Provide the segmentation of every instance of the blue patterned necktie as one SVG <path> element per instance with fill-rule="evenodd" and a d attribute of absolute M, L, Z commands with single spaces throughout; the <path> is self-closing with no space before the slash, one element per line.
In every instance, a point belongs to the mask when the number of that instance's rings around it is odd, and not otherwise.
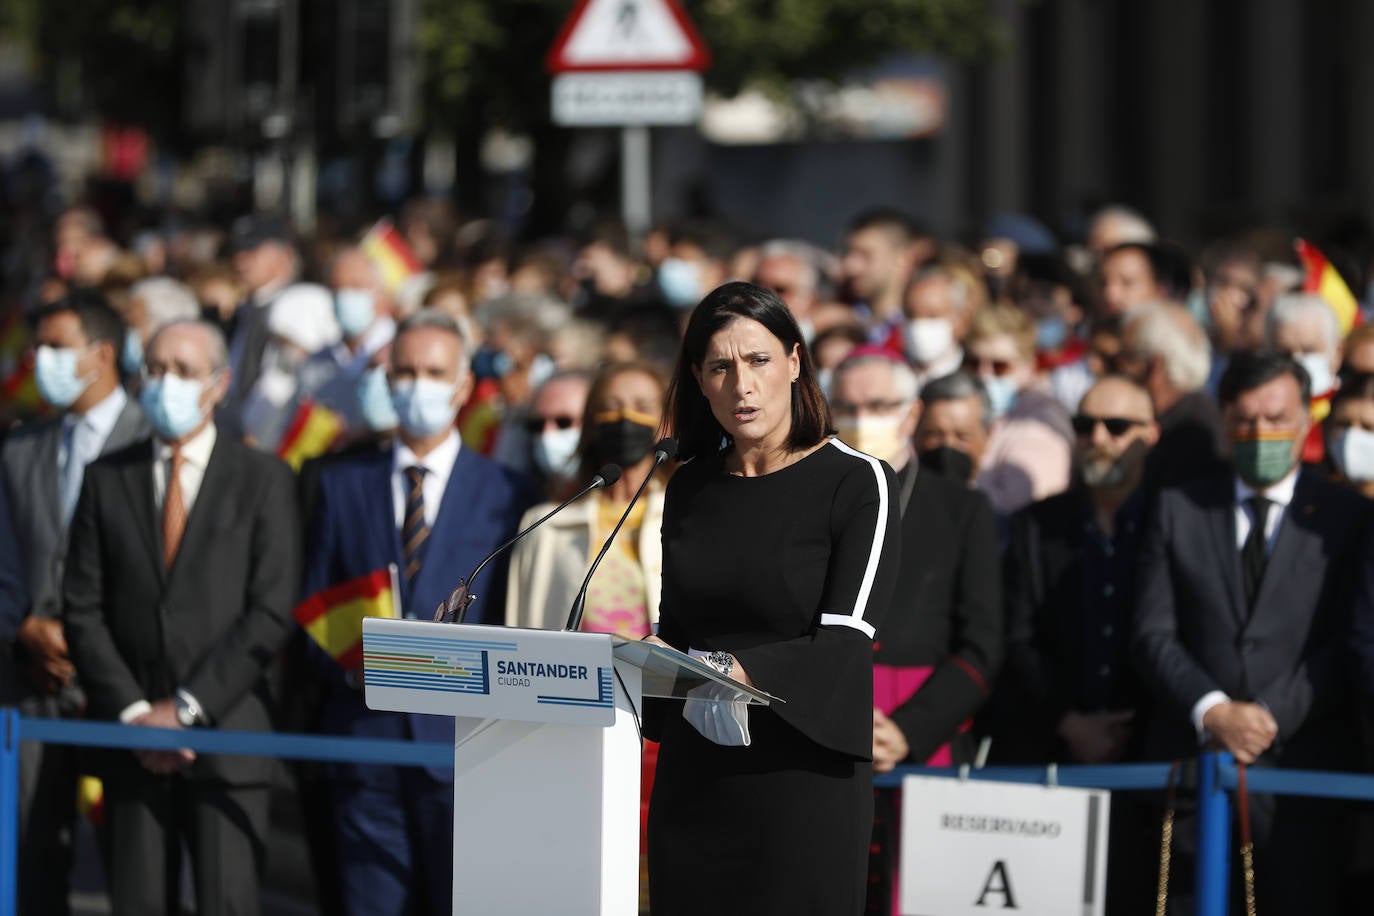
<path fill-rule="evenodd" d="M 86 454 L 90 449 L 93 436 L 82 417 L 69 417 L 63 424 L 63 432 L 66 457 L 62 470 L 60 483 L 61 489 L 61 504 L 64 528 L 69 525 L 73 516 L 79 497 L 86 464 L 96 456 Z"/>
<path fill-rule="evenodd" d="M 401 531 L 407 584 L 412 582 L 422 567 L 429 534 L 429 528 L 425 520 L 423 482 L 426 469 L 418 466 L 411 466 L 403 470 L 408 483 L 404 519 Z"/>

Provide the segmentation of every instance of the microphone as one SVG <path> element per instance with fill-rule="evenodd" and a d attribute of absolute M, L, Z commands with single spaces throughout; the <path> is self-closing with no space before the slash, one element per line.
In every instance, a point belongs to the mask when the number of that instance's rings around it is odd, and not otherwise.
<path fill-rule="evenodd" d="M 637 490 L 617 523 L 592 563 L 576 597 L 564 631 L 575 631 L 579 629 L 585 609 L 586 595 L 591 580 L 600 563 L 608 551 L 611 544 L 658 468 L 665 461 L 675 459 L 678 452 L 678 444 L 673 438 L 665 437 L 654 446 L 654 464 Z"/>
<path fill-rule="evenodd" d="M 436 622 L 462 623 L 468 608 L 478 596 L 470 591 L 476 577 L 489 562 L 515 544 L 550 518 L 595 489 L 607 487 L 618 481 L 622 473 L 621 468 L 614 464 L 606 464 L 600 468 L 590 484 L 502 544 L 481 561 L 468 577 L 460 579 L 460 583 L 447 600 L 440 602 L 433 617 Z"/>

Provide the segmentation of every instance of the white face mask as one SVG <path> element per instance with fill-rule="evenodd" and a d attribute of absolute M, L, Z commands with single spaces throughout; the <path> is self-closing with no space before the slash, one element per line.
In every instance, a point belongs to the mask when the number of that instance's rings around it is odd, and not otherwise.
<path fill-rule="evenodd" d="M 918 365 L 928 365 L 952 350 L 954 339 L 952 323 L 948 319 L 938 318 L 919 318 L 906 321 L 904 329 L 904 344 L 909 358 Z"/>
<path fill-rule="evenodd" d="M 1304 353 L 1295 357 L 1297 362 L 1306 370 L 1311 380 L 1311 392 L 1313 396 L 1323 395 L 1335 386 L 1335 378 L 1331 369 L 1329 356 L 1322 353 Z"/>
<path fill-rule="evenodd" d="M 569 478 L 575 475 L 578 462 L 577 450 L 582 429 L 575 427 L 565 429 L 553 429 L 542 432 L 535 438 L 532 449 L 532 457 L 535 464 L 546 477 Z"/>
<path fill-rule="evenodd" d="M 894 465 L 908 447 L 908 443 L 900 436 L 900 427 L 903 419 L 902 415 L 892 416 L 863 415 L 835 420 L 837 433 L 842 441 L 859 451 Z"/>
<path fill-rule="evenodd" d="M 1341 474 L 1354 483 L 1361 484 L 1374 481 L 1374 433 L 1360 428 L 1352 427 L 1334 436 L 1330 444 L 1330 453 L 1333 461 Z"/>

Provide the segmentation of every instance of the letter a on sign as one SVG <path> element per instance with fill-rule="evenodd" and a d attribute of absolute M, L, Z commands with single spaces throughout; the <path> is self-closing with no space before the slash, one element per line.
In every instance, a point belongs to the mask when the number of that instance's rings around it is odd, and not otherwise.
<path fill-rule="evenodd" d="M 1000 895 L 1003 899 L 1001 909 L 1017 909 L 1009 876 L 1004 860 L 997 860 L 993 865 L 985 881 L 980 894 L 974 905 L 984 907 L 988 905 L 986 899 L 989 894 Z"/>

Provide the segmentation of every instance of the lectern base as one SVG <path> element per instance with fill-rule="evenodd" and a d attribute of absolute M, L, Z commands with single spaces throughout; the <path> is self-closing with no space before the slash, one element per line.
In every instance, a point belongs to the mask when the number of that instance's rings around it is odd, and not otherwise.
<path fill-rule="evenodd" d="M 641 744 L 630 697 L 641 701 L 640 668 L 616 662 L 615 724 L 607 729 L 517 721 L 462 718 L 456 720 L 454 792 L 455 811 L 453 913 L 492 916 L 499 914 L 597 914 L 633 916 L 638 913 Z"/>

